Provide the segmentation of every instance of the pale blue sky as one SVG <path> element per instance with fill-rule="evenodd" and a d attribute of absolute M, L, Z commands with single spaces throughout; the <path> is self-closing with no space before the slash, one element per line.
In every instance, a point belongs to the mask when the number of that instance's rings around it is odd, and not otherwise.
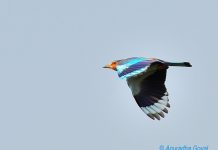
<path fill-rule="evenodd" d="M 217 68 L 218 44 L 218 2 L 214 0 L 185 0 L 181 1 L 165 0 L 112 0 L 108 1 L 94 0 L 90 1 L 86 0 L 76 1 L 64 0 L 60 1 L 54 0 L 40 0 L 36 1 L 20 0 L 0 0 L 0 7 L 0 130 L 0 150 L 88 150 L 103 150 L 120 149 L 131 150 L 135 149 L 148 150 L 158 150 L 159 145 L 190 146 L 197 144 L 201 146 L 209 145 L 210 150 L 216 150 L 218 136 L 217 132 L 218 120 L 216 115 L 218 106 L 217 95 L 218 73 Z M 169 68 L 166 83 L 168 89 L 171 107 L 167 116 L 160 121 L 154 121 L 148 118 L 137 106 L 125 81 L 118 78 L 115 72 L 100 68 L 114 59 L 120 59 L 133 56 L 154 57 L 169 61 L 191 61 L 193 68 Z"/>

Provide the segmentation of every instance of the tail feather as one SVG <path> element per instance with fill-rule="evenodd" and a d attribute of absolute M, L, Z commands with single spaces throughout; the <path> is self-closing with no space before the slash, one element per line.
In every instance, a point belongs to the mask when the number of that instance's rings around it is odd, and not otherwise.
<path fill-rule="evenodd" d="M 175 66 L 188 67 L 192 67 L 192 65 L 188 62 L 172 63 L 174 62 L 167 62 L 165 63 L 169 66 Z"/>

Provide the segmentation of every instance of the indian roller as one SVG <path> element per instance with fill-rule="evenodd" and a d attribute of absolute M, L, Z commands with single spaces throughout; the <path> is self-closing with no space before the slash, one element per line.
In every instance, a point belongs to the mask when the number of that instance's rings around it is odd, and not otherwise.
<path fill-rule="evenodd" d="M 161 117 L 164 118 L 164 113 L 168 113 L 168 108 L 170 108 L 167 89 L 166 90 L 165 83 L 167 70 L 169 66 L 188 67 L 193 66 L 188 62 L 170 62 L 164 61 L 160 59 L 155 58 L 134 57 L 126 59 L 116 60 L 102 68 L 109 68 L 116 71 L 118 74 L 119 78 L 127 80 L 127 83 L 132 92 L 133 96 L 135 100 L 138 105 L 147 116 L 154 120 L 160 120 Z"/>

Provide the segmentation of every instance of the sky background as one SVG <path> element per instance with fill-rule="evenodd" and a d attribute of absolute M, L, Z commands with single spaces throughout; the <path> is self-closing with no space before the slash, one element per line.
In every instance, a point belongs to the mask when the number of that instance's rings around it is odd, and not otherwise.
<path fill-rule="evenodd" d="M 172 0 L 112 0 L 108 1 L 96 0 L 83 0 L 79 1 L 73 0 L 39 0 L 35 1 L 23 0 L 0 0 L 0 116 L 0 150 L 110 150 L 114 149 L 137 150 L 158 150 L 159 145 L 185 146 L 209 146 L 210 150 L 217 150 L 218 128 L 217 108 L 218 104 L 217 96 L 218 74 L 217 64 L 218 50 L 218 0 L 182 0 L 178 1 Z M 154 57 L 169 61 L 191 61 L 193 68 L 169 68 L 166 83 L 168 89 L 171 108 L 165 118 L 160 121 L 153 121 L 144 114 L 137 105 L 125 81 L 118 78 L 115 72 L 101 68 L 106 64 L 114 60 L 133 56 Z"/>

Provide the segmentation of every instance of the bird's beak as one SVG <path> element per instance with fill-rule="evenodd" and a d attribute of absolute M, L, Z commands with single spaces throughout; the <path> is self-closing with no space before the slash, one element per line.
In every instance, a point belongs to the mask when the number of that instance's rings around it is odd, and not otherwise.
<path fill-rule="evenodd" d="M 109 63 L 108 65 L 106 65 L 102 68 L 112 68 L 112 67 Z"/>

